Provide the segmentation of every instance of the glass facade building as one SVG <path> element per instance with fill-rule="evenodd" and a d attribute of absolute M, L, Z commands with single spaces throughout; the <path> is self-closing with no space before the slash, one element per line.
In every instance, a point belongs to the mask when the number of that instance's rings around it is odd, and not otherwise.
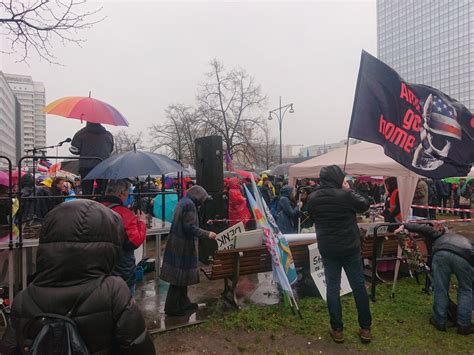
<path fill-rule="evenodd" d="M 378 58 L 386 63 L 399 73 L 401 77 L 408 82 L 428 85 L 438 89 L 461 102 L 472 111 L 474 111 L 474 0 L 377 0 L 377 44 Z"/>

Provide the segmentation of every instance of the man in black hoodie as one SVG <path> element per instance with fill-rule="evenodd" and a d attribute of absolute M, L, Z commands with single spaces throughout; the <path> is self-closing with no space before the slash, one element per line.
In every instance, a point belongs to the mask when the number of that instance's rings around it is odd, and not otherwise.
<path fill-rule="evenodd" d="M 450 281 L 453 274 L 455 274 L 458 282 L 457 293 L 458 304 L 457 313 L 458 333 L 462 335 L 474 334 L 474 327 L 471 323 L 473 306 L 474 302 L 473 295 L 474 269 L 474 247 L 468 238 L 448 230 L 441 224 L 437 224 L 433 227 L 423 224 L 409 223 L 403 225 L 394 232 L 399 233 L 406 229 L 411 232 L 417 233 L 425 237 L 431 243 L 433 259 L 432 258 L 433 286 L 434 290 L 432 315 L 430 322 L 435 328 L 442 331 L 446 330 L 447 313 L 449 298 Z"/>
<path fill-rule="evenodd" d="M 331 330 L 330 334 L 335 342 L 340 343 L 344 341 L 343 333 L 342 310 L 340 299 L 341 269 L 345 270 L 354 296 L 358 313 L 358 319 L 360 327 L 359 334 L 362 343 L 368 343 L 372 340 L 370 327 L 372 322 L 367 292 L 365 286 L 361 254 L 361 237 L 357 222 L 356 213 L 363 213 L 369 209 L 369 201 L 358 193 L 350 189 L 343 172 L 337 165 L 323 167 L 320 172 L 320 185 L 316 191 L 310 194 L 308 201 L 308 211 L 315 224 L 317 236 L 318 248 L 322 257 L 325 273 L 327 289 L 327 304 L 330 317 Z"/>
<path fill-rule="evenodd" d="M 113 151 L 114 145 L 113 135 L 100 124 L 96 123 L 87 122 L 85 127 L 80 130 L 75 134 L 71 143 L 70 152 L 81 157 L 97 157 L 103 159 L 108 158 Z M 83 195 L 91 195 L 93 192 L 93 180 L 84 180 L 84 178 L 100 161 L 96 159 L 80 159 L 79 164 L 79 172 L 81 176 Z M 105 188 L 106 180 L 96 180 L 97 183 L 96 194 L 102 194 Z"/>

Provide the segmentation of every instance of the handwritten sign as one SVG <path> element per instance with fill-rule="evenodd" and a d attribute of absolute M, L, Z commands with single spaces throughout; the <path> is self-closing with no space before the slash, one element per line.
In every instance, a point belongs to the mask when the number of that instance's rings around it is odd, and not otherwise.
<path fill-rule="evenodd" d="M 323 262 L 316 242 L 308 246 L 309 251 L 310 267 L 311 275 L 324 301 L 327 301 L 326 292 L 327 289 L 325 276 Z M 340 294 L 341 296 L 346 294 L 352 292 L 350 285 L 348 281 L 347 276 L 343 268 L 342 270 L 341 277 L 341 287 Z"/>
<path fill-rule="evenodd" d="M 216 240 L 218 244 L 218 250 L 222 250 L 231 249 L 235 248 L 235 236 L 245 231 L 244 223 L 240 222 L 225 230 L 217 235 Z"/>

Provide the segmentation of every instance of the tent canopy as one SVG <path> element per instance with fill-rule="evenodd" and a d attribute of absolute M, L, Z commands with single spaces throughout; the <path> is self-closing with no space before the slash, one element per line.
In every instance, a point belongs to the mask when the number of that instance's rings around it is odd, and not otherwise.
<path fill-rule="evenodd" d="M 349 146 L 348 157 L 345 172 L 350 175 L 364 175 L 375 176 L 379 175 L 388 176 L 401 176 L 420 177 L 419 175 L 404 167 L 391 158 L 385 155 L 381 146 L 366 142 L 362 142 Z M 338 165 L 343 169 L 346 151 L 346 146 L 329 152 L 325 154 L 292 166 L 288 169 L 290 178 L 301 178 L 318 177 L 322 167 L 330 165 Z"/>
<path fill-rule="evenodd" d="M 347 162 L 345 172 L 350 175 L 366 175 L 373 176 L 380 175 L 397 177 L 402 217 L 404 221 L 409 216 L 411 205 L 419 175 L 404 167 L 391 158 L 385 155 L 381 146 L 366 142 L 362 142 L 349 146 Z M 346 152 L 346 146 L 332 151 L 328 153 L 289 167 L 289 174 L 290 180 L 293 184 L 296 178 L 305 178 L 318 177 L 321 169 L 325 166 L 332 165 L 338 165 L 343 169 Z"/>

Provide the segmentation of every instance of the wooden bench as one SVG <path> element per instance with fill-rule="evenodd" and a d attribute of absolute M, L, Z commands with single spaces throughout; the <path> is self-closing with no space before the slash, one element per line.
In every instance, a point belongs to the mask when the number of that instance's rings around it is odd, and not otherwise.
<path fill-rule="evenodd" d="M 370 296 L 373 301 L 375 301 L 376 295 L 376 288 L 377 280 L 384 282 L 382 278 L 378 276 L 377 267 L 377 263 L 381 261 L 402 261 L 406 258 L 399 253 L 399 244 L 396 235 L 392 233 L 374 233 L 374 235 L 365 237 L 362 246 L 362 258 L 367 259 L 371 261 L 371 292 Z M 420 248 L 420 244 L 425 244 L 425 239 L 420 236 L 414 238 Z M 418 283 L 418 275 L 415 273 L 415 277 Z M 394 283 L 397 276 L 399 275 L 394 275 Z M 427 253 L 425 257 L 429 256 Z M 421 249 L 423 252 L 423 247 Z"/>
<path fill-rule="evenodd" d="M 235 307 L 239 308 L 236 296 L 236 288 L 240 276 L 272 271 L 272 264 L 271 257 L 266 248 L 267 247 L 263 245 L 258 247 L 222 250 L 219 250 L 214 253 L 212 264 L 200 269 L 209 280 L 224 280 L 224 286 L 223 297 L 231 303 Z M 302 242 L 294 242 L 289 244 L 292 254 L 296 269 L 309 268 L 309 256 L 308 245 L 312 244 L 316 241 L 306 241 Z"/>

